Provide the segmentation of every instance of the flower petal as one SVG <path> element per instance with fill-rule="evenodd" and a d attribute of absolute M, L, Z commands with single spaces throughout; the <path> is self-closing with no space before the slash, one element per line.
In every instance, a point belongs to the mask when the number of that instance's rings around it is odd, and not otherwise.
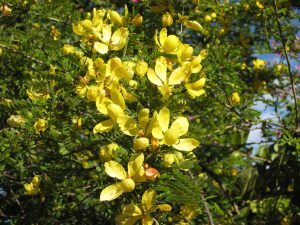
<path fill-rule="evenodd" d="M 147 215 L 143 217 L 142 220 L 142 224 L 145 225 L 152 225 L 154 221 L 152 217 L 148 215 Z"/>
<path fill-rule="evenodd" d="M 158 117 L 158 121 L 161 129 L 164 133 L 168 128 L 169 126 L 170 116 L 170 112 L 168 108 L 165 107 L 163 108 L 159 111 Z"/>
<path fill-rule="evenodd" d="M 171 53 L 177 50 L 180 43 L 179 38 L 177 36 L 173 35 L 169 35 L 165 41 L 163 45 L 163 51 L 166 53 Z"/>
<path fill-rule="evenodd" d="M 100 195 L 100 201 L 109 201 L 113 200 L 117 198 L 123 193 L 122 188 L 121 188 L 119 183 L 117 183 L 112 185 L 111 185 L 102 190 L 101 194 Z"/>
<path fill-rule="evenodd" d="M 95 134 L 97 133 L 101 133 L 110 131 L 113 127 L 114 122 L 113 121 L 109 119 L 97 124 L 93 129 L 93 133 Z"/>
<path fill-rule="evenodd" d="M 171 74 L 169 78 L 168 84 L 170 85 L 174 85 L 179 84 L 186 78 L 186 75 L 185 71 L 182 67 L 178 67 L 180 68 L 175 69 Z"/>
<path fill-rule="evenodd" d="M 166 144 L 171 146 L 175 144 L 177 142 L 179 135 L 177 133 L 170 129 L 168 129 L 164 134 L 164 140 Z"/>
<path fill-rule="evenodd" d="M 120 27 L 122 28 L 118 28 L 113 34 L 111 38 L 111 45 L 110 49 L 114 50 L 118 50 L 122 49 L 125 45 L 126 44 L 129 33 L 127 29 L 127 28 Z"/>
<path fill-rule="evenodd" d="M 172 206 L 171 206 L 168 204 L 159 204 L 161 205 L 157 205 L 157 207 L 160 211 L 165 212 L 171 211 L 172 210 Z"/>
<path fill-rule="evenodd" d="M 149 116 L 150 110 L 146 108 L 144 108 L 140 110 L 138 114 L 138 118 L 139 124 L 141 128 L 144 132 L 145 133 L 147 125 L 148 125 L 149 120 Z"/>
<path fill-rule="evenodd" d="M 162 28 L 162 29 L 159 34 L 159 42 L 161 46 L 163 46 L 168 36 L 167 35 L 167 29 L 166 28 Z"/>
<path fill-rule="evenodd" d="M 142 169 L 142 165 L 144 161 L 144 157 L 143 153 L 137 153 L 133 155 L 132 155 L 128 163 L 128 173 L 129 177 L 131 177 L 135 175 L 135 173 L 137 173 Z"/>
<path fill-rule="evenodd" d="M 179 142 L 178 143 L 173 145 L 174 148 L 181 151 L 191 151 L 198 147 L 200 143 L 199 142 L 199 141 L 193 138 L 185 138 L 183 139 L 179 139 Z"/>
<path fill-rule="evenodd" d="M 111 38 L 112 33 L 111 29 L 111 25 L 105 24 L 103 24 L 101 36 L 100 38 L 102 42 L 105 42 L 103 43 L 108 44 Z"/>
<path fill-rule="evenodd" d="M 187 133 L 188 131 L 189 124 L 188 120 L 184 117 L 180 117 L 176 119 L 172 124 L 170 128 L 171 132 L 172 132 L 178 137 L 179 137 Z"/>
<path fill-rule="evenodd" d="M 154 127 L 156 127 L 161 128 L 159 127 L 158 118 L 158 113 L 155 111 L 153 114 L 151 121 L 149 123 L 148 127 L 147 127 L 145 136 L 147 137 L 152 134 L 153 136 L 152 132 Z"/>
<path fill-rule="evenodd" d="M 138 134 L 139 130 L 136 123 L 134 119 L 133 120 L 130 116 L 124 115 L 117 119 L 117 122 L 120 127 L 121 131 L 127 135 L 132 136 L 134 136 Z"/>
<path fill-rule="evenodd" d="M 98 42 L 95 42 L 94 45 L 94 50 L 95 50 L 101 54 L 106 54 L 108 51 L 108 45 Z"/>
<path fill-rule="evenodd" d="M 200 96 L 204 94 L 205 94 L 205 90 L 203 89 L 202 89 L 198 91 L 187 89 L 188 94 L 193 98 L 199 97 Z"/>
<path fill-rule="evenodd" d="M 124 115 L 124 111 L 123 110 L 119 105 L 112 103 L 107 106 L 107 108 L 108 114 L 113 121 L 116 122 L 117 122 L 119 118 L 120 118 Z"/>
<path fill-rule="evenodd" d="M 120 91 L 118 90 L 116 89 L 118 88 L 112 88 L 110 91 L 110 93 L 111 99 L 113 103 L 118 105 L 123 109 L 121 110 L 125 110 L 126 107 L 124 98 L 123 97 Z"/>
<path fill-rule="evenodd" d="M 152 68 L 149 68 L 147 74 L 147 76 L 150 82 L 158 86 L 159 86 L 163 85 L 162 81 L 161 81 Z"/>
<path fill-rule="evenodd" d="M 150 188 L 148 189 L 144 192 L 144 193 L 142 197 L 142 208 L 144 212 L 146 212 L 150 210 L 154 204 L 154 202 L 156 198 L 157 195 L 154 189 Z"/>
<path fill-rule="evenodd" d="M 104 164 L 105 168 L 105 172 L 111 177 L 116 178 L 120 180 L 126 179 L 127 175 L 126 171 L 125 170 L 122 165 L 115 161 L 109 161 Z"/>
<path fill-rule="evenodd" d="M 184 24 L 185 26 L 191 29 L 198 31 L 202 31 L 203 29 L 201 25 L 196 21 L 191 21 L 187 20 Z"/>
<path fill-rule="evenodd" d="M 112 103 L 111 99 L 110 99 L 106 97 L 101 96 L 103 95 L 99 95 L 96 99 L 96 106 L 99 112 L 105 115 L 109 114 L 108 113 L 107 110 L 107 106 Z"/>
<path fill-rule="evenodd" d="M 161 61 L 157 60 L 155 66 L 155 72 L 158 77 L 163 83 L 166 82 L 167 70 L 167 68 Z"/>

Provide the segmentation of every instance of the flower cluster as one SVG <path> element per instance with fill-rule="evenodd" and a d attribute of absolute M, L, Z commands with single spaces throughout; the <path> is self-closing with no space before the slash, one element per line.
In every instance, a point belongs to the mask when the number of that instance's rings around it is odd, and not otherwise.
<path fill-rule="evenodd" d="M 119 143 L 114 142 L 100 148 L 99 152 L 100 162 L 104 163 L 104 170 L 107 175 L 118 181 L 101 190 L 100 201 L 111 201 L 126 193 L 135 191 L 137 185 L 142 185 L 146 182 L 154 182 L 160 175 L 160 171 L 167 172 L 170 167 L 177 166 L 181 169 L 186 170 L 182 165 L 186 161 L 184 157 L 199 146 L 199 141 L 194 138 L 187 137 L 189 126 L 189 120 L 182 115 L 173 115 L 171 110 L 167 107 L 173 96 L 180 92 L 193 99 L 204 94 L 205 76 L 200 62 L 209 54 L 205 49 L 195 56 L 193 46 L 181 42 L 179 37 L 173 34 L 169 34 L 165 27 L 171 25 L 169 21 L 154 37 L 154 42 L 159 56 L 153 60 L 138 59 L 134 57 L 128 61 L 129 55 L 124 61 L 121 50 L 127 45 L 130 34 L 129 30 L 126 26 L 131 22 L 136 27 L 143 22 L 142 16 L 138 14 L 132 17 L 128 17 L 128 10 L 125 5 L 124 17 L 114 10 L 98 10 L 94 9 L 92 18 L 83 20 L 73 25 L 73 31 L 81 37 L 80 42 L 92 52 L 93 56 L 89 56 L 88 51 L 83 51 L 71 45 L 65 45 L 62 50 L 64 54 L 76 56 L 86 72 L 84 76 L 80 77 L 75 88 L 77 95 L 95 105 L 95 112 L 102 114 L 105 119 L 96 124 L 93 129 L 94 136 L 111 132 L 115 130 L 124 135 L 133 146 L 127 151 L 130 156 L 126 170 L 117 158 Z M 144 224 L 152 224 L 154 219 L 149 215 L 159 209 L 163 211 L 171 211 L 171 206 L 166 204 L 155 206 L 156 193 L 154 189 L 148 189 L 143 193 L 141 206 L 132 203 L 123 207 L 122 212 L 116 219 L 117 224 L 132 224 L 140 218 Z M 160 105 L 155 102 L 145 105 L 140 99 L 148 93 L 138 89 L 141 84 L 152 86 L 153 90 L 160 96 Z M 150 156 L 155 157 L 162 162 L 155 168 L 146 163 Z M 188 27 L 200 29 L 197 22 L 182 18 L 182 22 Z M 134 112 L 132 105 L 136 105 L 137 110 Z M 164 20 L 168 20 L 168 15 L 164 15 Z M 112 57 L 103 56 L 107 54 Z M 114 54 L 109 53 L 114 50 Z M 44 130 L 35 128 L 40 131 Z"/>

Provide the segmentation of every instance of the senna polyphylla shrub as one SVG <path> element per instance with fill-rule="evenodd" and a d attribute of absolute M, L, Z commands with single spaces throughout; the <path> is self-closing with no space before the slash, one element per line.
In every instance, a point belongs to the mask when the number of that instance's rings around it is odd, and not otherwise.
<path fill-rule="evenodd" d="M 298 5 L 292 1 L 248 1 L 230 2 L 157 0 L 131 1 L 78 1 L 71 3 L 67 0 L 55 1 L 11 1 L 1 6 L 0 47 L 1 94 L 0 101 L 0 141 L 1 147 L 0 182 L 0 211 L 5 223 L 14 224 L 135 224 L 233 224 L 270 222 L 286 224 L 297 220 L 299 183 L 298 137 L 294 129 L 296 110 L 291 101 L 282 98 L 282 93 L 290 96 L 289 66 L 284 65 L 283 45 L 289 57 L 293 57 L 288 48 L 296 53 L 295 26 L 290 24 L 289 18 L 296 18 L 294 10 Z M 259 100 L 280 111 L 281 107 L 288 111 L 286 116 L 278 115 L 279 121 L 259 118 L 259 113 L 250 107 Z M 261 123 L 263 134 L 271 143 L 262 143 L 256 152 L 246 142 L 248 133 Z M 281 63 L 273 67 L 270 63 L 253 55 L 256 51 L 281 53 Z M 271 93 L 277 100 L 264 100 L 265 93 Z M 284 38 L 280 37 L 277 18 L 282 26 Z M 270 44 L 270 36 L 275 45 Z M 279 10 L 276 15 L 276 3 Z"/>

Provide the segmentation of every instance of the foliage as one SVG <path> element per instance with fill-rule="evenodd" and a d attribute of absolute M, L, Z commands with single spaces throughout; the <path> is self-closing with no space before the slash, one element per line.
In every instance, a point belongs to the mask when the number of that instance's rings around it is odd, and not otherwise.
<path fill-rule="evenodd" d="M 212 224 L 298 224 L 300 220 L 300 151 L 300 118 L 298 105 L 299 67 L 299 2 L 290 0 L 211 1 L 205 0 L 191 0 L 91 1 L 12 0 L 0 2 L 0 175 L 0 224 Z M 273 117 L 265 119 L 255 107 L 257 103 L 273 110 Z M 264 136 L 257 142 L 251 144 L 248 139 L 258 127 Z M 269 61 L 263 58 L 266 53 L 279 60 Z"/>

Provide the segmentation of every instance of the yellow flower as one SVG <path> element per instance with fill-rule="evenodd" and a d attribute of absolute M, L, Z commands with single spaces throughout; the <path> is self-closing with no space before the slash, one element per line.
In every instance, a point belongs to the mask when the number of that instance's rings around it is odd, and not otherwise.
<path fill-rule="evenodd" d="M 230 96 L 230 100 L 229 98 L 231 104 L 236 105 L 240 103 L 240 97 L 238 93 L 236 92 L 235 92 Z"/>
<path fill-rule="evenodd" d="M 256 6 L 260 9 L 263 9 L 265 7 L 257 0 L 256 2 Z"/>
<path fill-rule="evenodd" d="M 167 99 L 170 97 L 172 90 L 173 86 L 179 84 L 186 78 L 187 74 L 186 68 L 182 67 L 179 67 L 172 71 L 172 72 L 168 78 L 167 77 L 167 65 L 164 61 L 165 58 L 162 58 L 158 60 L 157 59 L 154 70 L 151 68 L 148 69 L 147 76 L 150 82 L 158 86 L 158 88 L 163 96 L 163 99 Z"/>
<path fill-rule="evenodd" d="M 137 151 L 141 150 L 145 150 L 150 144 L 151 141 L 153 141 L 152 132 L 152 130 L 157 123 L 158 121 L 158 115 L 156 111 L 154 112 L 152 117 L 150 121 L 149 115 L 150 111 L 150 110 L 146 108 L 144 108 L 139 111 L 138 116 L 139 127 L 140 129 L 138 133 L 140 135 L 134 139 L 133 144 L 133 149 L 137 150 Z M 154 146 L 157 147 L 159 146 Z"/>
<path fill-rule="evenodd" d="M 106 162 L 111 160 L 115 157 L 115 153 L 118 148 L 119 148 L 118 144 L 117 144 L 113 142 L 108 145 L 102 146 L 99 150 L 98 154 L 101 162 Z"/>
<path fill-rule="evenodd" d="M 96 10 L 94 7 L 93 12 L 93 19 L 91 20 L 86 19 L 79 22 L 77 25 L 73 24 L 72 23 L 73 32 L 76 33 L 76 34 L 84 37 L 85 38 L 80 41 L 86 41 L 91 42 L 89 41 L 94 41 L 102 26 L 103 22 L 103 17 L 105 16 L 106 12 L 107 11 L 103 9 L 101 10 Z"/>
<path fill-rule="evenodd" d="M 131 192 L 134 190 L 136 183 L 145 181 L 143 165 L 144 159 L 144 155 L 141 153 L 135 153 L 130 159 L 128 163 L 128 172 L 126 172 L 122 165 L 115 161 L 109 161 L 104 164 L 105 168 L 105 172 L 111 177 L 121 181 L 111 185 L 102 190 L 100 197 L 100 201 L 109 201 L 113 200 L 117 198 L 122 194 L 126 192 Z"/>
<path fill-rule="evenodd" d="M 140 61 L 136 63 L 135 69 L 136 73 L 140 76 L 143 76 L 147 73 L 148 69 L 148 65 L 147 63 L 143 61 Z"/>
<path fill-rule="evenodd" d="M 111 131 L 114 125 L 114 124 L 118 124 L 122 132 L 127 135 L 131 136 L 135 136 L 138 132 L 137 124 L 130 116 L 126 115 L 124 111 L 126 107 L 124 99 L 119 89 L 114 86 L 110 91 L 110 98 L 106 97 L 104 92 L 97 97 L 96 102 L 97 109 L 102 113 L 109 116 L 110 119 L 101 122 L 96 125 L 93 130 L 94 133 L 101 133 Z"/>
<path fill-rule="evenodd" d="M 28 96 L 31 100 L 38 100 L 45 99 L 49 99 L 50 97 L 49 93 L 45 92 L 42 92 L 38 93 L 33 90 L 32 91 L 32 86 L 30 90 L 27 89 L 26 91 Z"/>
<path fill-rule="evenodd" d="M 75 47 L 71 45 L 65 44 L 62 49 L 63 54 L 66 55 L 74 54 L 76 49 L 75 48 Z"/>
<path fill-rule="evenodd" d="M 14 115 L 10 116 L 7 120 L 8 125 L 12 127 L 17 127 L 23 125 L 26 121 L 24 117 L 20 115 Z"/>
<path fill-rule="evenodd" d="M 209 15 L 205 15 L 204 20 L 206 22 L 211 22 L 212 21 L 212 17 Z"/>
<path fill-rule="evenodd" d="M 140 26 L 143 22 L 143 15 L 142 17 L 139 13 L 135 15 L 132 20 L 132 24 L 136 26 Z"/>
<path fill-rule="evenodd" d="M 191 83 L 185 84 L 185 88 L 186 88 L 189 95 L 193 98 L 199 97 L 200 96 L 204 94 L 205 94 L 205 90 L 203 89 L 205 82 L 205 78 L 203 78 L 205 77 L 201 78 L 195 82 Z"/>
<path fill-rule="evenodd" d="M 254 69 L 258 70 L 262 70 L 266 65 L 266 61 L 264 60 L 259 59 L 255 59 L 254 61 L 253 59 L 253 63 Z"/>
<path fill-rule="evenodd" d="M 92 86 L 88 86 L 87 89 L 87 97 L 88 101 L 96 101 L 97 97 L 99 96 L 101 91 L 100 87 L 95 85 L 90 85 Z"/>
<path fill-rule="evenodd" d="M 4 16 L 8 16 L 11 15 L 12 10 L 9 6 L 5 5 L 1 5 L 3 6 L 0 6 L 0 12 L 2 12 Z"/>
<path fill-rule="evenodd" d="M 173 54 L 177 52 L 180 42 L 178 37 L 174 35 L 167 35 L 167 29 L 163 27 L 159 34 L 159 38 L 156 30 L 154 38 L 155 41 L 157 46 L 159 47 L 159 50 L 165 53 L 169 54 Z"/>
<path fill-rule="evenodd" d="M 24 184 L 24 188 L 26 192 L 27 195 L 34 195 L 38 194 L 40 190 L 39 187 L 40 183 L 42 179 L 42 177 L 37 175 L 35 175 L 30 183 L 28 183 Z"/>
<path fill-rule="evenodd" d="M 193 47 L 192 47 L 188 44 L 182 44 L 182 46 L 181 44 L 177 53 L 177 56 L 178 60 L 180 63 L 181 65 L 183 62 L 190 61 L 192 59 L 193 51 Z"/>
<path fill-rule="evenodd" d="M 203 31 L 203 29 L 201 25 L 196 21 L 194 21 L 188 20 L 188 16 L 181 15 L 180 13 L 178 14 L 179 20 L 178 18 L 177 22 L 182 23 L 188 28 L 198 31 Z"/>
<path fill-rule="evenodd" d="M 174 152 L 165 153 L 163 156 L 163 162 L 164 166 L 169 167 L 170 167 L 175 163 L 180 169 L 183 162 L 184 164 L 185 160 L 182 153 L 178 151 L 176 151 Z"/>
<path fill-rule="evenodd" d="M 112 25 L 104 24 L 103 24 L 102 28 L 98 36 L 101 42 L 94 42 L 94 47 L 93 45 L 94 50 L 100 53 L 101 54 L 105 54 L 110 50 L 112 50 L 116 51 L 122 49 L 125 45 L 126 44 L 129 33 L 127 28 L 121 27 L 112 33 L 112 28 L 111 30 Z"/>
<path fill-rule="evenodd" d="M 212 12 L 210 16 L 212 17 L 212 19 L 216 19 L 217 17 L 217 15 L 214 11 L 213 14 Z"/>
<path fill-rule="evenodd" d="M 171 205 L 166 204 L 154 205 L 156 198 L 157 195 L 154 189 L 150 188 L 144 192 L 140 206 L 138 206 L 132 203 L 128 205 L 125 205 L 122 209 L 122 213 L 117 216 L 116 219 L 116 223 L 119 225 L 131 225 L 135 224 L 138 220 L 142 220 L 142 225 L 152 225 L 154 221 L 154 220 L 150 215 L 150 213 L 154 212 L 158 209 L 163 212 L 171 211 L 172 209 Z"/>
<path fill-rule="evenodd" d="M 165 27 L 171 26 L 173 23 L 173 18 L 169 12 L 167 12 L 163 14 L 162 17 L 162 26 Z"/>
<path fill-rule="evenodd" d="M 51 26 L 51 30 L 50 34 L 53 38 L 54 41 L 55 39 L 55 41 L 59 39 L 61 35 L 61 33 L 54 27 L 56 26 Z"/>
<path fill-rule="evenodd" d="M 159 111 L 158 118 L 158 123 L 152 130 L 152 136 L 160 140 L 162 140 L 160 144 L 165 144 L 173 147 L 178 150 L 183 151 L 191 151 L 198 147 L 199 143 L 196 139 L 192 138 L 179 138 L 187 133 L 189 125 L 188 120 L 184 117 L 178 117 L 172 124 L 169 129 L 170 115 L 170 111 L 166 108 L 164 108 Z"/>
<path fill-rule="evenodd" d="M 185 219 L 186 220 L 191 221 L 197 214 L 197 205 L 182 205 L 180 209 L 180 213 L 181 217 Z"/>
<path fill-rule="evenodd" d="M 43 132 L 48 128 L 48 124 L 47 120 L 43 119 L 39 119 L 35 122 L 34 127 L 37 133 Z"/>

